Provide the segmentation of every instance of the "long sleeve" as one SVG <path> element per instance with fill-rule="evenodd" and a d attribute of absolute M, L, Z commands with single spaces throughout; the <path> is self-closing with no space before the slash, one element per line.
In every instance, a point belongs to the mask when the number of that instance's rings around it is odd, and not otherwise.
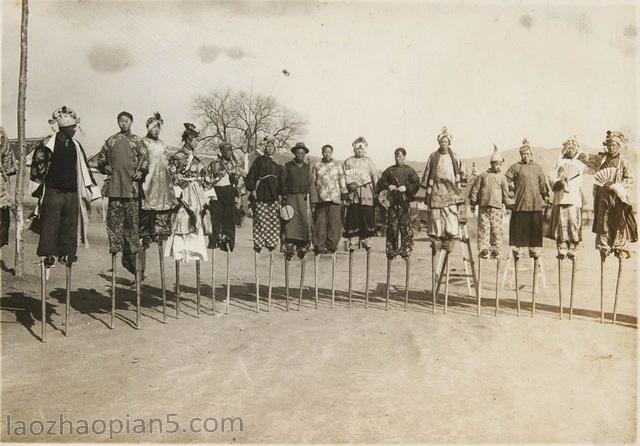
<path fill-rule="evenodd" d="M 548 200 L 549 196 L 549 188 L 547 182 L 547 180 L 541 168 L 538 168 L 538 177 L 539 187 L 541 195 L 544 200 Z"/>
<path fill-rule="evenodd" d="M 376 189 L 376 184 L 378 181 L 378 174 L 377 169 L 375 165 L 371 159 L 368 159 L 369 163 L 370 171 L 372 185 L 374 192 Z"/>
<path fill-rule="evenodd" d="M 136 143 L 136 147 L 137 171 L 141 172 L 144 177 L 149 171 L 149 163 L 150 163 L 148 150 L 146 146 L 143 142 L 141 138 L 137 138 Z"/>
<path fill-rule="evenodd" d="M 339 183 L 339 187 L 341 195 L 347 194 L 348 190 L 346 184 L 346 178 L 343 167 L 342 166 L 338 166 Z"/>
<path fill-rule="evenodd" d="M 633 172 L 632 172 L 630 163 L 626 159 L 622 159 L 620 164 L 621 174 L 621 178 L 623 185 L 624 183 L 625 188 L 630 189 L 634 182 Z"/>
<path fill-rule="evenodd" d="M 478 194 L 480 190 L 481 185 L 483 176 L 482 175 L 475 177 L 475 180 L 472 185 L 469 194 L 469 201 L 471 205 L 477 205 L 478 203 Z M 506 183 L 506 178 L 505 180 L 505 185 Z"/>
<path fill-rule="evenodd" d="M 107 175 L 106 167 L 109 166 L 109 160 L 108 153 L 110 149 L 109 141 L 107 139 L 103 145 L 100 151 L 97 156 L 97 167 L 101 174 Z"/>
<path fill-rule="evenodd" d="M 379 193 L 384 190 L 388 188 L 391 183 L 390 176 L 389 168 L 384 170 L 375 187 L 376 192 Z"/>
<path fill-rule="evenodd" d="M 287 187 L 288 173 L 287 163 L 285 163 L 282 167 L 279 178 L 279 191 L 280 195 L 285 196 L 286 194 Z"/>
<path fill-rule="evenodd" d="M 50 153 L 46 150 L 44 140 L 38 144 L 38 145 L 34 151 L 32 158 L 30 174 L 30 180 L 39 184 L 43 184 L 47 171 L 47 167 L 50 160 Z"/>
<path fill-rule="evenodd" d="M 313 204 L 318 202 L 319 200 L 317 186 L 317 178 L 318 164 L 315 164 L 311 170 L 310 181 L 311 182 L 310 187 L 310 202 Z"/>
<path fill-rule="evenodd" d="M 588 154 L 583 152 L 577 155 L 579 160 L 584 163 L 587 168 L 587 173 L 592 174 L 598 171 L 602 162 L 604 155 L 603 153 L 592 154 Z"/>
<path fill-rule="evenodd" d="M 15 175 L 17 173 L 15 157 L 13 152 L 11 149 L 8 139 L 4 130 L 0 127 L 1 131 L 0 138 L 2 138 L 0 150 L 0 170 L 4 175 L 9 176 Z"/>
<path fill-rule="evenodd" d="M 408 178 L 405 186 L 407 190 L 407 194 L 412 201 L 420 187 L 420 179 L 417 173 L 413 168 L 409 168 L 410 170 Z"/>
<path fill-rule="evenodd" d="M 505 206 L 510 206 L 514 203 L 513 199 L 509 190 L 509 186 L 506 177 L 503 176 L 501 180 L 500 184 L 502 195 L 502 201 Z"/>
<path fill-rule="evenodd" d="M 185 165 L 182 161 L 181 156 L 180 158 L 178 153 L 169 159 L 169 174 L 171 182 L 175 185 L 181 188 L 186 188 L 189 182 L 184 179 L 183 174 L 184 169 Z"/>
<path fill-rule="evenodd" d="M 254 191 L 256 187 L 257 177 L 256 170 L 258 169 L 257 165 L 259 164 L 259 160 L 255 160 L 252 164 L 245 178 L 245 186 L 248 191 Z"/>

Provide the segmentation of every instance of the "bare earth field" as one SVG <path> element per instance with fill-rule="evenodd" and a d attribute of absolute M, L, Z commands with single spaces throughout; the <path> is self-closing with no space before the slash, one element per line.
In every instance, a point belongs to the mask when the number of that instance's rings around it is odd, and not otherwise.
<path fill-rule="evenodd" d="M 79 250 L 80 262 L 75 266 L 69 337 L 63 335 L 65 268 L 55 267 L 48 285 L 47 344 L 39 342 L 41 317 L 34 234 L 27 234 L 26 282 L 17 282 L 4 268 L 2 306 L 2 387 L 0 428 L 3 441 L 104 441 L 110 434 L 79 433 L 42 437 L 16 430 L 16 421 L 72 420 L 131 420 L 131 431 L 112 436 L 118 441 L 179 442 L 579 442 L 634 442 L 636 438 L 636 257 L 625 262 L 617 326 L 611 324 L 616 261 L 607 261 L 606 299 L 607 323 L 600 324 L 599 259 L 587 227 L 580 252 L 574 317 L 569 321 L 569 262 L 566 266 L 565 317 L 559 320 L 555 250 L 548 240 L 543 257 L 546 285 L 538 291 L 536 317 L 530 317 L 531 272 L 521 272 L 522 315 L 517 318 L 513 283 L 502 290 L 500 314 L 494 317 L 494 262 L 484 262 L 483 312 L 476 318 L 474 301 L 462 280 L 451 280 L 448 314 L 444 314 L 442 292 L 434 315 L 429 298 L 431 259 L 423 233 L 417 239 L 413 258 L 409 310 L 404 312 L 404 263 L 394 261 L 392 308 L 384 312 L 385 276 L 384 239 L 376 239 L 371 278 L 372 302 L 364 309 L 364 252 L 356 252 L 353 307 L 346 306 L 348 254 L 338 255 L 336 307 L 330 308 L 330 256 L 320 259 L 320 309 L 313 309 L 313 260 L 308 261 L 306 287 L 302 308 L 297 309 L 298 262 L 292 262 L 292 311 L 284 312 L 284 273 L 281 253 L 275 256 L 273 301 L 270 312 L 255 312 L 250 220 L 239 232 L 239 246 L 232 257 L 230 314 L 224 314 L 224 260 L 218 252 L 217 314 L 211 315 L 211 265 L 203 263 L 202 316 L 195 318 L 195 266 L 183 267 L 182 310 L 179 319 L 175 319 L 172 261 L 167 261 L 169 321 L 163 325 L 158 260 L 155 248 L 148 252 L 147 277 L 143 284 L 141 330 L 135 330 L 135 288 L 130 275 L 119 268 L 116 329 L 110 331 L 110 265 L 105 232 L 99 221 L 92 222 L 92 248 Z M 194 418 L 241 417 L 244 424 L 208 432 L 189 432 L 188 421 Z M 134 419 L 168 418 L 181 423 L 176 432 L 133 433 Z M 267 277 L 268 254 L 261 254 L 261 281 Z M 461 270 L 461 258 L 456 248 L 451 267 Z M 175 430 L 174 425 L 164 423 L 164 430 Z M 8 247 L 3 255 L 14 261 Z"/>

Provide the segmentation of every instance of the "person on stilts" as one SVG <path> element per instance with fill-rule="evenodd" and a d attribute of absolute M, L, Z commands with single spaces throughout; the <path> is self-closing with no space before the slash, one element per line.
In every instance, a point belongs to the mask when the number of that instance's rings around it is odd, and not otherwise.
<path fill-rule="evenodd" d="M 394 152 L 395 164 L 387 168 L 382 174 L 377 184 L 377 191 L 381 201 L 383 194 L 387 194 L 388 205 L 386 215 L 386 245 L 387 267 L 386 299 L 385 310 L 389 307 L 390 280 L 392 260 L 399 254 L 405 261 L 406 270 L 405 291 L 405 312 L 408 305 L 410 270 L 410 258 L 413 247 L 413 229 L 411 225 L 410 204 L 413 200 L 420 187 L 420 178 L 414 169 L 405 163 L 407 151 L 400 146 Z"/>
<path fill-rule="evenodd" d="M 432 261 L 432 298 L 433 312 L 435 313 L 437 296 L 442 275 L 448 268 L 448 257 L 454 247 L 454 240 L 459 237 L 459 208 L 464 202 L 461 191 L 462 184 L 466 182 L 466 172 L 460 159 L 451 148 L 452 135 L 445 126 L 437 137 L 439 148 L 429 156 L 421 182 L 421 186 L 426 190 L 425 197 L 425 203 L 428 208 L 428 219 L 427 232 L 431 241 Z M 445 254 L 442 270 L 438 272 L 436 262 L 438 250 L 444 250 Z M 447 300 L 447 293 L 445 293 L 445 312 Z"/>
<path fill-rule="evenodd" d="M 254 160 L 245 179 L 246 188 L 250 193 L 249 199 L 252 208 L 253 220 L 253 241 L 255 257 L 256 289 L 256 296 L 259 301 L 258 256 L 262 248 L 266 248 L 270 253 L 268 292 L 268 312 L 270 308 L 273 264 L 273 250 L 277 247 L 280 240 L 281 224 L 280 225 L 279 201 L 281 193 L 281 184 L 282 166 L 272 159 L 276 150 L 276 141 L 268 134 L 264 139 L 264 153 Z M 288 278 L 285 273 L 285 279 L 288 285 Z M 287 296 L 287 310 L 288 308 L 288 294 Z"/>
<path fill-rule="evenodd" d="M 310 199 L 313 217 L 313 235 L 312 239 L 314 248 L 314 265 L 316 309 L 318 305 L 318 256 L 325 254 L 330 254 L 332 259 L 332 308 L 335 297 L 335 268 L 336 254 L 342 234 L 341 202 L 348 200 L 348 196 L 344 173 L 340 164 L 333 159 L 333 147 L 327 144 L 322 147 L 322 159 L 314 165 L 311 172 Z"/>
<path fill-rule="evenodd" d="M 496 315 L 499 308 L 499 291 L 500 285 L 498 280 L 501 255 L 501 248 L 503 244 L 503 235 L 502 222 L 504 215 L 504 206 L 511 208 L 513 202 L 509 192 L 508 183 L 506 177 L 500 170 L 504 160 L 495 145 L 490 161 L 490 168 L 476 177 L 469 192 L 469 199 L 472 213 L 479 207 L 477 228 L 478 264 L 478 288 L 477 292 L 478 304 L 477 311 L 479 316 L 481 301 L 481 268 L 482 260 L 491 258 L 496 260 Z"/>
<path fill-rule="evenodd" d="M 583 201 L 582 182 L 586 166 L 578 159 L 579 145 L 575 137 L 571 137 L 563 142 L 563 148 L 559 159 L 549 174 L 549 181 L 553 194 L 553 204 L 550 222 L 545 236 L 556 241 L 558 266 L 558 279 L 559 313 L 561 320 L 563 316 L 562 281 L 562 261 L 566 258 L 571 261 L 571 282 L 570 319 L 573 311 L 574 286 L 576 261 L 576 250 L 582 239 L 582 217 L 581 213 Z"/>
<path fill-rule="evenodd" d="M 366 156 L 368 144 L 365 138 L 361 136 L 354 140 L 352 144 L 354 155 L 344 160 L 343 167 L 347 189 L 349 194 L 344 225 L 343 237 L 347 240 L 347 248 L 349 252 L 349 308 L 351 306 L 353 268 L 353 255 L 356 248 L 363 247 L 366 251 L 365 300 L 365 309 L 368 305 L 371 239 L 376 233 L 375 203 L 376 197 L 375 191 L 378 178 L 378 172 L 372 159 Z"/>
<path fill-rule="evenodd" d="M 212 219 L 212 232 L 209 236 L 208 248 L 212 249 L 212 271 L 214 279 L 212 287 L 215 287 L 215 249 L 217 248 L 226 253 L 227 259 L 227 303 L 230 298 L 230 253 L 234 251 L 235 244 L 237 209 L 241 195 L 241 186 L 245 172 L 234 156 L 231 143 L 224 142 L 219 145 L 217 158 L 207 166 L 207 171 L 213 185 L 217 199 L 209 201 Z M 215 291 L 212 291 L 213 304 L 212 308 L 215 312 Z M 259 312 L 259 302 L 257 304 Z"/>
<path fill-rule="evenodd" d="M 39 199 L 35 213 L 37 222 L 30 227 L 40 234 L 37 250 L 37 254 L 40 258 L 42 317 L 42 328 L 41 341 L 46 342 L 45 328 L 46 318 L 46 283 L 50 268 L 54 267 L 56 259 L 66 265 L 65 336 L 69 330 L 69 314 L 72 266 L 77 260 L 77 246 L 80 241 L 88 249 L 89 208 L 90 202 L 100 197 L 99 190 L 90 170 L 83 147 L 74 137 L 80 119 L 72 108 L 63 106 L 53 111 L 49 124 L 57 124 L 58 131 L 42 140 L 34 151 L 31 165 L 30 180 L 40 184 L 32 196 Z"/>
<path fill-rule="evenodd" d="M 516 292 L 518 293 L 517 265 L 523 248 L 528 248 L 529 257 L 534 260 L 533 275 L 531 316 L 535 315 L 535 300 L 536 278 L 538 266 L 538 259 L 542 248 L 544 227 L 543 222 L 543 207 L 550 204 L 548 187 L 546 179 L 541 167 L 533 161 L 533 153 L 526 137 L 518 151 L 522 160 L 510 166 L 506 173 L 507 180 L 513 184 L 514 190 L 514 204 L 512 210 L 509 227 L 509 243 L 512 248 L 514 263 L 514 273 L 516 280 Z"/>
<path fill-rule="evenodd" d="M 163 321 L 166 322 L 166 291 L 164 253 L 164 245 L 171 234 L 171 220 L 173 209 L 177 206 L 177 201 L 169 174 L 167 146 L 159 137 L 164 122 L 160 114 L 156 112 L 146 120 L 147 134 L 142 140 L 147 152 L 149 160 L 149 170 L 142 184 L 142 192 L 140 199 L 141 206 L 140 213 L 140 235 L 142 246 L 140 253 L 140 268 L 141 280 L 144 276 L 146 260 L 145 252 L 151 244 L 157 242 L 160 268 L 163 310 Z"/>
<path fill-rule="evenodd" d="M 211 180 L 208 176 L 205 166 L 195 152 L 199 135 L 194 124 L 184 123 L 185 130 L 182 135 L 183 145 L 180 150 L 171 156 L 168 161 L 170 178 L 174 186 L 175 195 L 178 201 L 178 206 L 174 209 L 172 217 L 172 232 L 165 246 L 165 256 L 170 256 L 174 258 L 176 271 L 176 318 L 180 315 L 180 266 L 195 261 L 196 271 L 196 313 L 200 317 L 200 269 L 201 261 L 208 262 L 205 226 L 208 225 L 205 217 L 206 207 L 210 198 L 215 197 L 215 192 L 211 185 Z"/>
<path fill-rule="evenodd" d="M 591 171 L 595 171 L 593 192 L 594 200 L 594 218 L 592 230 L 596 237 L 595 245 L 600 253 L 601 261 L 601 322 L 604 322 L 604 266 L 606 258 L 611 254 L 618 258 L 618 268 L 615 292 L 613 314 L 613 323 L 616 324 L 618 294 L 624 259 L 630 258 L 631 252 L 629 244 L 637 241 L 637 225 L 629 196 L 634 180 L 632 166 L 629 160 L 620 152 L 627 147 L 628 141 L 624 134 L 618 131 L 607 131 L 605 140 L 603 144 L 606 148 L 605 152 L 589 155 L 582 152 L 578 157 Z"/>
<path fill-rule="evenodd" d="M 140 137 L 131 133 L 131 127 L 133 120 L 132 114 L 126 111 L 121 111 L 116 118 L 120 128 L 120 132 L 109 137 L 105 142 L 97 158 L 98 170 L 107 176 L 103 185 L 103 194 L 109 198 L 107 213 L 106 226 L 112 257 L 112 306 L 111 329 L 114 325 L 116 289 L 115 285 L 116 269 L 116 256 L 117 252 L 122 252 L 122 264 L 128 271 L 135 275 L 136 287 L 136 328 L 139 328 L 140 304 L 140 266 L 139 249 L 140 245 L 139 232 L 139 203 L 140 185 L 148 171 L 149 161 L 147 151 Z"/>
<path fill-rule="evenodd" d="M 283 242 L 281 246 L 284 250 L 285 264 L 285 269 L 288 269 L 288 264 L 296 253 L 301 262 L 301 270 L 299 290 L 298 311 L 301 304 L 304 282 L 306 255 L 310 247 L 311 231 L 311 221 L 309 197 L 310 189 L 310 168 L 304 157 L 310 152 L 303 142 L 298 142 L 291 150 L 295 157 L 283 166 L 281 177 L 281 202 L 283 206 L 287 205 L 292 207 L 293 213 L 292 218 L 283 223 Z"/>

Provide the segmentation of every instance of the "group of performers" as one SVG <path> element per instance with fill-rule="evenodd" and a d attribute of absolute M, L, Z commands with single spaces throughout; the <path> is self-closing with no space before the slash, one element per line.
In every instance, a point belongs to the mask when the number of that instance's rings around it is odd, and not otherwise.
<path fill-rule="evenodd" d="M 414 245 L 410 206 L 422 187 L 428 215 L 427 229 L 433 255 L 432 293 L 437 296 L 436 277 L 441 277 L 461 228 L 460 207 L 466 202 L 462 186 L 471 184 L 468 200 L 473 212 L 478 207 L 478 259 L 500 259 L 503 241 L 502 224 L 505 208 L 510 209 L 509 238 L 515 264 L 526 251 L 536 263 L 543 243 L 544 207 L 553 206 L 546 236 L 556 240 L 559 266 L 564 257 L 572 261 L 575 273 L 575 250 L 581 240 L 582 177 L 586 173 L 602 174 L 594 189 L 595 213 L 593 228 L 602 264 L 612 252 L 619 259 L 618 284 L 623 259 L 629 256 L 629 242 L 637 241 L 637 231 L 628 191 L 632 181 L 631 167 L 621 151 L 628 144 L 621 132 L 607 132 L 604 152 L 592 155 L 582 152 L 575 137 L 564 142 L 560 159 L 548 177 L 533 160 L 532 150 L 526 138 L 520 148 L 521 160 L 502 173 L 503 159 L 495 145 L 488 170 L 468 177 L 462 162 L 452 148 L 453 137 L 445 127 L 437 137 L 438 149 L 429 155 L 422 178 L 406 162 L 407 150 L 399 146 L 394 152 L 395 163 L 379 174 L 373 160 L 367 156 L 368 142 L 363 136 L 352 142 L 353 154 L 341 164 L 333 159 L 333 147 L 327 144 L 321 148 L 322 159 L 311 167 L 307 158 L 310 150 L 301 141 L 292 147 L 293 159 L 281 166 L 274 158 L 277 141 L 269 135 L 262 140 L 260 154 L 249 168 L 235 156 L 232 144 L 221 142 L 214 160 L 206 166 L 195 151 L 200 135 L 195 126 L 185 122 L 181 149 L 171 154 L 160 137 L 164 122 L 159 112 L 146 119 L 147 134 L 143 139 L 131 133 L 133 116 L 124 110 L 116 117 L 120 132 L 108 137 L 98 155 L 98 170 L 107 177 L 100 193 L 82 147 L 74 137 L 79 118 L 71 108 L 65 106 L 54 110 L 50 123 L 57 124 L 57 131 L 38 145 L 32 158 L 31 179 L 40 185 L 34 194 L 39 198 L 33 226 L 41 234 L 36 254 L 41 258 L 43 305 L 48 271 L 57 261 L 65 264 L 67 272 L 67 309 L 64 328 L 67 332 L 71 273 L 79 241 L 87 243 L 88 205 L 101 195 L 108 198 L 106 225 L 112 259 L 112 320 L 114 324 L 116 295 L 116 254 L 121 253 L 123 266 L 136 277 L 137 312 L 136 327 L 140 324 L 140 285 L 145 273 L 145 250 L 157 242 L 160 261 L 164 318 L 166 314 L 164 257 L 172 257 L 176 263 L 176 317 L 179 313 L 180 265 L 196 262 L 197 310 L 200 314 L 200 262 L 208 262 L 208 249 L 225 251 L 227 258 L 227 312 L 229 303 L 229 257 L 235 246 L 236 217 L 246 193 L 253 213 L 253 245 L 255 253 L 256 311 L 260 311 L 258 260 L 263 247 L 269 252 L 268 298 L 270 303 L 274 250 L 279 247 L 284 255 L 287 310 L 289 306 L 289 265 L 295 255 L 301 261 L 299 295 L 301 301 L 307 253 L 313 252 L 317 305 L 318 257 L 326 254 L 332 257 L 332 303 L 333 307 L 336 252 L 343 236 L 349 255 L 349 300 L 351 304 L 354 251 L 364 249 L 366 253 L 366 306 L 368 302 L 371 238 L 376 232 L 376 208 L 379 202 L 386 210 L 387 304 L 392 260 L 399 255 L 406 263 L 406 302 L 408 298 L 410 261 Z M 444 252 L 443 271 L 435 271 L 437 252 Z M 215 256 L 211 260 L 215 281 Z"/>

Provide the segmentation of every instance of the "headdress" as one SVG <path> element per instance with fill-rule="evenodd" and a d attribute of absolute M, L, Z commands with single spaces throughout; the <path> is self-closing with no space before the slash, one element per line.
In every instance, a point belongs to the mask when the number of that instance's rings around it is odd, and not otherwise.
<path fill-rule="evenodd" d="M 438 143 L 442 142 L 440 141 L 446 138 L 451 144 L 452 138 L 452 134 L 450 133 L 449 132 L 446 126 L 444 127 L 443 127 L 441 132 L 437 137 L 437 139 Z"/>
<path fill-rule="evenodd" d="M 62 106 L 54 111 L 51 118 L 48 120 L 49 124 L 57 123 L 59 128 L 66 127 L 78 124 L 80 122 L 80 118 L 76 115 L 75 111 L 70 108 L 66 106 Z"/>
<path fill-rule="evenodd" d="M 161 128 L 163 126 L 164 122 L 159 112 L 155 112 L 151 117 L 147 119 L 146 124 L 147 130 L 151 130 L 152 128 L 157 126 Z"/>
<path fill-rule="evenodd" d="M 605 140 L 603 143 L 604 146 L 606 146 L 608 142 L 612 141 L 617 142 L 620 146 L 621 148 L 626 146 L 628 142 L 627 138 L 624 135 L 624 134 L 619 131 L 609 131 L 611 130 L 607 131 Z"/>
<path fill-rule="evenodd" d="M 490 157 L 490 162 L 502 162 L 505 160 L 504 159 L 498 150 L 497 146 L 494 143 L 493 146 L 493 152 L 491 158 Z"/>

